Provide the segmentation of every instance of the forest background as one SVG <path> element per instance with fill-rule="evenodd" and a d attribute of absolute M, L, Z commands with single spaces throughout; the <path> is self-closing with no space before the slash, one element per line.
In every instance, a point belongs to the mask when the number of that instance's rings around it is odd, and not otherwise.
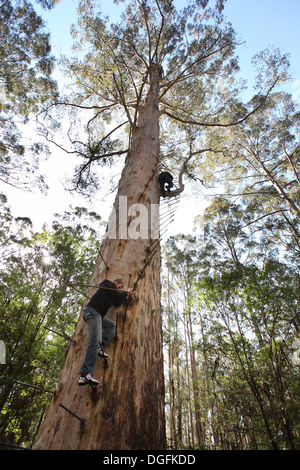
<path fill-rule="evenodd" d="M 195 230 L 182 235 L 171 225 L 174 236 L 164 240 L 163 298 L 164 346 L 167 427 L 168 440 L 170 448 L 249 449 L 299 449 L 299 345 L 299 165 L 297 79 L 290 80 L 286 79 L 258 112 L 237 129 L 215 131 L 207 134 L 207 141 L 217 143 L 219 158 L 206 157 L 197 168 L 190 167 L 187 172 L 187 191 L 193 194 L 197 215 Z M 66 285 L 73 280 L 83 284 L 88 283 L 105 228 L 118 167 L 102 168 L 96 172 L 101 182 L 111 181 L 98 195 L 92 194 L 93 203 L 78 205 L 85 200 L 79 194 L 67 196 L 67 191 L 61 192 L 57 213 L 46 226 L 44 197 L 40 221 L 34 226 L 31 221 L 38 212 L 35 188 L 45 191 L 45 181 L 42 177 L 43 163 L 48 175 L 54 167 L 56 176 L 60 167 L 69 177 L 75 163 L 50 145 L 47 161 L 40 163 L 46 155 L 46 148 L 32 138 L 34 121 L 27 121 L 28 116 L 36 115 L 46 101 L 57 96 L 57 87 L 49 77 L 54 64 L 49 55 L 48 38 L 40 36 L 38 48 L 32 50 L 30 61 L 38 61 L 45 78 L 28 74 L 19 90 L 12 81 L 11 89 L 2 87 L 2 95 L 10 100 L 2 102 L 1 180 L 2 186 L 1 239 L 1 299 L 0 338 L 5 345 L 5 363 L 1 365 L 1 404 L 0 441 L 10 444 L 31 447 L 39 428 L 64 361 L 64 356 L 84 295 Z M 1 79 L 9 76 L 10 56 L 8 50 L 2 52 Z M 43 98 L 35 96 L 28 100 L 30 84 L 35 81 L 43 92 Z M 41 34 L 40 23 L 36 20 L 29 34 Z M 33 191 L 33 203 L 25 199 L 29 188 Z M 64 207 L 63 199 L 74 202 L 72 208 Z M 55 178 L 55 188 L 49 179 L 50 191 L 59 191 Z M 61 83 L 60 66 L 53 76 Z M 31 133 L 31 143 L 20 132 L 28 133 L 28 127 Z M 27 382 L 45 390 L 28 388 Z M 1 13 L 10 2 L 2 2 Z M 288 69 L 287 59 L 283 60 L 286 74 Z M 26 209 L 17 203 L 24 199 Z M 179 205 L 178 220 L 183 220 Z M 53 199 L 49 206 L 53 215 Z M 51 12 L 63 5 L 63 0 Z M 45 9 L 38 12 L 46 17 Z M 28 21 L 34 20 L 32 11 Z"/>

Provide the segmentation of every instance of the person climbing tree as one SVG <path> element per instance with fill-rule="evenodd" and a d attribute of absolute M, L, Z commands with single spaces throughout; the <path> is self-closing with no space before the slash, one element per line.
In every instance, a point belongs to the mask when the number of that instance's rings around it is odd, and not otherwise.
<path fill-rule="evenodd" d="M 127 291 L 120 291 L 124 286 L 122 279 L 116 279 L 112 282 L 106 279 L 99 284 L 99 288 L 89 301 L 83 310 L 83 319 L 87 325 L 90 338 L 86 353 L 84 362 L 81 367 L 81 375 L 78 384 L 80 386 L 88 384 L 95 385 L 99 385 L 98 380 L 92 377 L 91 373 L 94 367 L 97 357 L 108 358 L 103 348 L 107 346 L 111 340 L 115 331 L 116 325 L 114 321 L 104 317 L 111 306 L 117 307 L 133 296 L 132 288 Z"/>
<path fill-rule="evenodd" d="M 161 190 L 163 197 L 165 197 L 166 193 L 166 189 L 169 193 L 174 184 L 173 183 L 173 176 L 168 172 L 166 171 L 159 174 L 159 182 Z"/>
<path fill-rule="evenodd" d="M 127 283 L 140 279 L 136 290 L 140 302 L 131 306 L 118 328 L 118 339 L 114 346 L 113 367 L 108 367 L 103 376 L 101 393 L 83 397 L 79 387 L 74 388 L 89 340 L 82 315 L 78 320 L 68 349 L 55 394 L 35 440 L 34 450 L 111 450 L 162 450 L 167 448 L 166 438 L 161 297 L 161 225 L 157 244 L 153 253 L 148 257 L 153 240 L 148 233 L 149 238 L 129 236 L 129 229 L 138 226 L 139 218 L 133 219 L 142 203 L 150 215 L 152 206 L 160 204 L 161 193 L 156 170 L 165 164 L 175 169 L 195 157 L 195 171 L 202 172 L 200 158 L 205 128 L 210 132 L 216 126 L 225 128 L 241 124 L 265 103 L 272 88 L 279 83 L 283 66 L 279 57 L 261 57 L 269 67 L 269 74 L 261 73 L 259 95 L 246 106 L 239 99 L 233 75 L 238 69 L 234 50 L 238 42 L 231 26 L 221 17 L 224 1 L 190 0 L 178 11 L 173 0 L 130 0 L 125 2 L 123 16 L 112 25 L 100 9 L 100 2 L 81 2 L 76 38 L 83 46 L 82 54 L 70 63 L 70 72 L 78 88 L 65 100 L 56 102 L 54 107 L 46 110 L 41 120 L 49 122 L 47 141 L 62 139 L 52 125 L 52 111 L 61 113 L 60 109 L 72 109 L 70 125 L 75 111 L 79 124 L 82 117 L 82 143 L 78 139 L 79 127 L 66 134 L 67 151 L 78 155 L 82 161 L 76 170 L 74 190 L 84 190 L 91 194 L 92 185 L 101 186 L 94 168 L 126 155 L 111 216 L 116 225 L 116 232 L 104 238 L 90 280 L 97 285 L 108 276 L 113 280 L 123 273 L 130 273 Z M 60 402 L 84 419 L 84 427 L 73 425 L 74 417 L 59 407 Z M 171 157 L 162 158 L 166 144 Z M 124 211 L 124 197 L 128 208 L 134 208 L 133 212 Z M 178 179 L 181 194 L 185 185 Z M 175 197 L 177 189 L 165 195 Z M 164 79 L 159 71 L 164 66 Z M 187 166 L 182 166 L 181 178 Z M 103 369 L 100 362 L 95 368 Z M 103 262 L 109 259 L 109 267 Z"/>

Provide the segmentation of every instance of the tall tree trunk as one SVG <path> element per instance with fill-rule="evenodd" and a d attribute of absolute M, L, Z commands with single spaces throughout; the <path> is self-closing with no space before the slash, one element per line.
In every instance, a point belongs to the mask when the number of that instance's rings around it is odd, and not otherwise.
<path fill-rule="evenodd" d="M 169 447 L 177 449 L 176 433 L 175 410 L 175 398 L 174 375 L 174 363 L 175 359 L 176 337 L 172 328 L 172 326 L 174 323 L 174 315 L 171 308 L 170 295 L 170 274 L 168 271 L 168 280 L 167 285 L 168 289 L 167 293 L 168 297 L 167 296 L 168 328 L 169 332 L 168 351 L 168 366 L 167 366 L 169 373 L 168 377 L 169 383 Z"/>
<path fill-rule="evenodd" d="M 188 436 L 189 441 L 189 445 L 193 448 L 195 447 L 194 430 L 193 410 L 192 409 L 192 389 L 190 381 L 189 360 L 188 362 L 189 351 L 187 326 L 187 322 L 184 321 L 184 325 L 185 347 L 185 351 L 186 373 L 186 378 L 188 393 L 188 405 L 189 409 L 188 418 L 190 421 L 188 425 L 188 428 L 190 432 L 184 434 Z M 190 444 L 190 440 L 191 438 L 191 442 Z"/>
<path fill-rule="evenodd" d="M 187 316 L 187 331 L 189 344 L 191 365 L 192 381 L 193 394 L 194 400 L 195 422 L 198 445 L 200 447 L 204 447 L 205 443 L 205 433 L 201 410 L 200 397 L 199 382 L 196 362 L 194 345 L 193 342 L 193 335 L 191 315 L 190 311 L 188 311 Z"/>
<path fill-rule="evenodd" d="M 152 72 L 148 94 L 140 111 L 138 125 L 132 129 L 131 147 L 126 160 L 115 203 L 117 239 L 105 238 L 91 280 L 91 285 L 96 287 L 103 278 L 123 278 L 126 287 L 134 287 L 135 281 L 139 280 L 136 287 L 138 302 L 128 308 L 124 306 L 108 311 L 108 317 L 114 319 L 118 311 L 117 337 L 106 350 L 112 359 L 108 365 L 98 357 L 93 374 L 100 382 L 100 386 L 95 390 L 89 386 L 79 387 L 77 383 L 89 339 L 86 326 L 81 315 L 77 324 L 73 339 L 76 343 L 71 343 L 55 394 L 33 449 L 128 449 L 165 449 L 164 389 L 160 297 L 160 246 L 147 265 L 147 249 L 151 243 L 150 235 L 145 239 L 134 239 L 131 235 L 134 231 L 133 220 L 127 217 L 126 204 L 130 214 L 134 216 L 133 204 L 143 204 L 147 209 L 150 217 L 150 205 L 159 203 L 160 194 L 158 180 L 155 176 L 159 154 L 159 111 L 158 106 L 159 78 L 157 73 Z M 86 295 L 91 296 L 96 289 L 90 287 Z M 142 277 L 138 277 L 145 266 L 147 266 Z M 76 414 L 79 420 L 67 410 L 69 410 Z"/>

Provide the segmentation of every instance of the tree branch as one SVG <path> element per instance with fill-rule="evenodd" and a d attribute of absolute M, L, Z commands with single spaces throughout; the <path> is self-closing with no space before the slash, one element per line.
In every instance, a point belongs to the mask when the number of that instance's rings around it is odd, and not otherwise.
<path fill-rule="evenodd" d="M 175 120 L 184 124 L 194 125 L 204 127 L 222 127 L 224 128 L 238 125 L 245 121 L 260 108 L 266 101 L 271 91 L 274 87 L 277 82 L 277 79 L 275 82 L 269 90 L 258 106 L 257 106 L 250 112 L 242 118 L 236 121 L 225 124 L 226 123 L 218 123 L 202 122 L 194 120 L 187 119 L 181 118 L 170 113 L 165 110 L 162 111 L 162 114 L 164 114 Z"/>
<path fill-rule="evenodd" d="M 133 124 L 131 116 L 127 105 L 125 99 L 123 91 L 120 88 L 117 82 L 115 75 L 115 73 L 113 73 L 113 79 L 119 95 L 122 105 L 123 106 L 127 116 L 129 122 L 132 127 L 133 125 Z"/>
<path fill-rule="evenodd" d="M 204 149 L 192 152 L 191 149 L 191 144 L 190 147 L 190 152 L 189 156 L 185 159 L 183 163 L 178 177 L 179 187 L 176 189 L 165 194 L 165 197 L 171 198 L 176 196 L 183 192 L 185 187 L 183 183 L 183 176 L 186 172 L 189 161 L 196 155 L 198 155 L 205 152 L 211 151 L 217 153 L 222 153 L 222 151 L 216 151 L 212 149 L 208 148 L 209 149 Z"/>

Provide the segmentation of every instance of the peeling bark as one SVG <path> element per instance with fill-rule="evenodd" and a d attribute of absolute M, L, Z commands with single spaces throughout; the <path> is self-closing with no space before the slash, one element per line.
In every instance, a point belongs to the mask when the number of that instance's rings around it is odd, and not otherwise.
<path fill-rule="evenodd" d="M 81 315 L 67 352 L 66 359 L 55 394 L 36 441 L 34 449 L 128 449 L 165 449 L 164 388 L 162 346 L 162 332 L 160 302 L 160 245 L 140 279 L 139 274 L 144 267 L 151 238 L 134 240 L 128 237 L 124 239 L 120 237 L 116 239 L 106 238 L 103 242 L 90 282 L 92 286 L 98 285 L 104 278 L 123 278 L 126 288 L 132 287 L 137 279 L 136 291 L 139 301 L 128 307 L 111 308 L 106 316 L 114 319 L 118 318 L 116 336 L 106 350 L 112 360 L 107 363 L 98 357 L 93 375 L 101 383 L 96 390 L 88 385 L 83 387 L 77 385 L 80 367 L 83 362 L 89 339 L 87 329 Z M 153 178 L 158 164 L 159 148 L 159 112 L 158 108 L 159 80 L 157 74 L 153 73 L 147 97 L 140 112 L 137 126 L 132 129 L 132 144 L 127 156 L 115 203 L 117 237 L 119 233 L 119 220 L 126 215 L 120 213 L 119 196 L 126 196 L 128 207 L 138 202 L 143 204 L 150 210 L 151 204 L 159 204 L 159 191 L 158 178 Z M 59 405 L 59 402 L 80 417 L 81 422 Z M 95 292 L 96 288 L 89 288 L 87 293 L 89 297 Z"/>

